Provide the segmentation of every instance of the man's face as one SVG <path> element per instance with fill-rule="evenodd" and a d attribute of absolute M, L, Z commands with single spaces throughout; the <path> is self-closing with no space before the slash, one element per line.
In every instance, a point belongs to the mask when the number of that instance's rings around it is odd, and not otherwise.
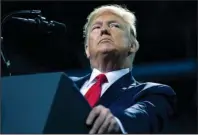
<path fill-rule="evenodd" d="M 116 55 L 120 55 L 123 58 L 128 56 L 128 53 L 132 51 L 132 50 L 126 25 L 125 21 L 120 17 L 110 12 L 105 12 L 95 17 L 92 22 L 88 31 L 89 32 L 87 40 L 86 54 L 89 59 L 96 59 L 96 57 L 104 56 L 108 55 L 113 54 L 112 56 Z"/>

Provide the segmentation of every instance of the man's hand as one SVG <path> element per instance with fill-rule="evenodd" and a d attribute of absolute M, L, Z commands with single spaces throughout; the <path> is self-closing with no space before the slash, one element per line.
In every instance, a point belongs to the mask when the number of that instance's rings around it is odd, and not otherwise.
<path fill-rule="evenodd" d="M 88 125 L 92 125 L 92 128 L 89 133 L 92 134 L 96 134 L 96 133 L 100 134 L 105 133 L 121 133 L 120 128 L 115 118 L 109 109 L 104 107 L 105 106 L 100 105 L 98 106 L 93 108 L 88 117 L 86 121 L 87 126 Z"/>

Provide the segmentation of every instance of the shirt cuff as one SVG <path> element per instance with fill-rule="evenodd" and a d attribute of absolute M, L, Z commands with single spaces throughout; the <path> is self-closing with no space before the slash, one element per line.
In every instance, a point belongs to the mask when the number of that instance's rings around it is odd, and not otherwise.
<path fill-rule="evenodd" d="M 115 118 L 120 128 L 122 133 L 124 134 L 128 134 L 127 133 L 124 128 L 120 120 L 116 117 Z"/>

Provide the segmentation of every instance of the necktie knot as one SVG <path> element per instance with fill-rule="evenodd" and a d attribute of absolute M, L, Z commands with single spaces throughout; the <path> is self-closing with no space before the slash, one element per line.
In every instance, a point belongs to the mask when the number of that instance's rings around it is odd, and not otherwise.
<path fill-rule="evenodd" d="M 106 82 L 108 82 L 107 78 L 105 74 L 99 74 L 96 78 L 97 82 L 100 82 L 98 83 L 102 84 Z"/>

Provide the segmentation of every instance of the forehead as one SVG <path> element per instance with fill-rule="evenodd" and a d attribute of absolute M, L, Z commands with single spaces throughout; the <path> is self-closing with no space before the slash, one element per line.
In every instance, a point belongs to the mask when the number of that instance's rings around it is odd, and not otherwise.
<path fill-rule="evenodd" d="M 92 24 L 93 24 L 96 22 L 113 21 L 116 21 L 120 23 L 125 23 L 124 19 L 118 15 L 110 11 L 104 11 L 106 12 L 98 13 L 92 20 Z"/>

